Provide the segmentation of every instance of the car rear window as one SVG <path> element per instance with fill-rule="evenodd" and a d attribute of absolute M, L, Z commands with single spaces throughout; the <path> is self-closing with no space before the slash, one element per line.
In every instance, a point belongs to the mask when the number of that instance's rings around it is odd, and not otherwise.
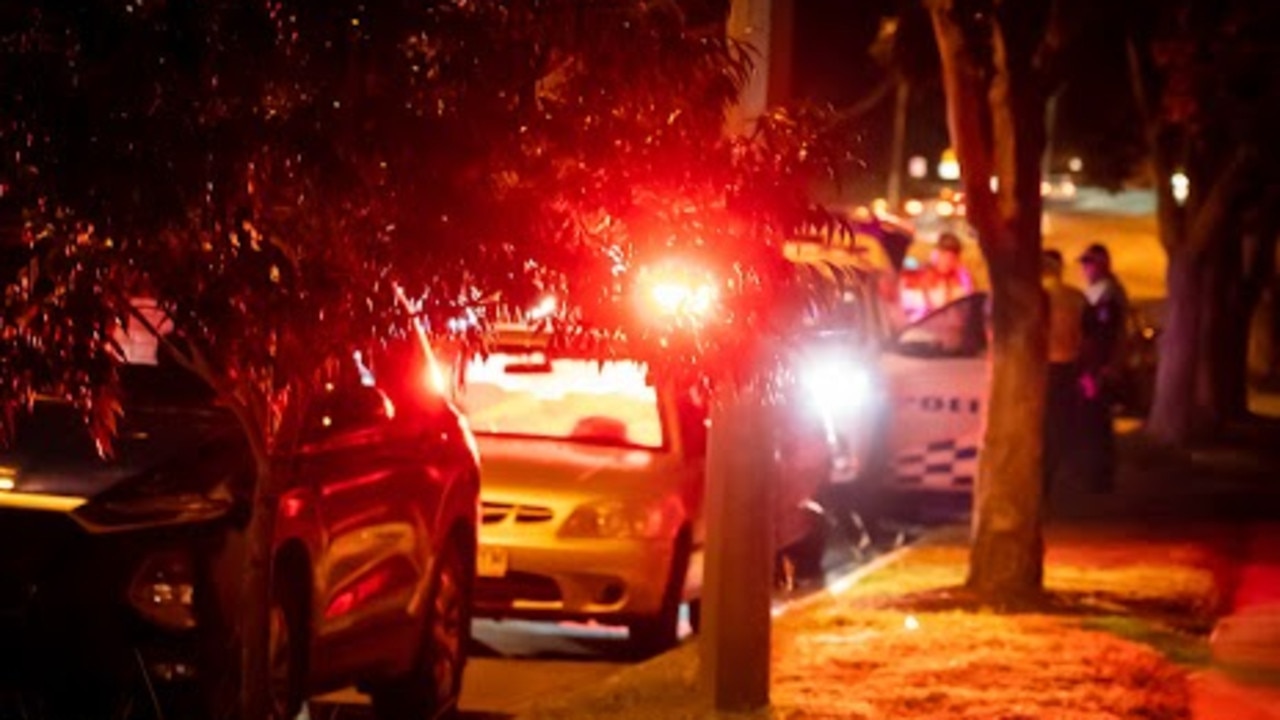
<path fill-rule="evenodd" d="M 461 400 L 475 433 L 575 441 L 592 444 L 660 448 L 665 443 L 656 390 L 646 381 L 647 369 L 643 364 L 627 361 L 602 362 L 580 359 L 548 359 L 538 354 L 522 355 L 497 354 L 472 360 L 467 366 Z"/>

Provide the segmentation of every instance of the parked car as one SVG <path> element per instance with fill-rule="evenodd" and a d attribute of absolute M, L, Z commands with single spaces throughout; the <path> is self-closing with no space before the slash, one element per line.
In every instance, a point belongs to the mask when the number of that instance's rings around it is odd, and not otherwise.
<path fill-rule="evenodd" d="M 887 346 L 881 362 L 888 385 L 889 407 L 885 442 L 890 462 L 889 482 L 899 488 L 969 492 L 976 480 L 990 378 L 988 357 L 987 294 L 980 293 L 957 300 L 902 329 Z M 1149 314 L 1134 311 L 1129 321 L 1124 373 L 1117 402 L 1119 411 L 1142 413 L 1149 404 L 1157 365 L 1157 344 L 1159 333 Z"/>
<path fill-rule="evenodd" d="M 594 620 L 628 627 L 631 647 L 641 655 L 659 651 L 677 642 L 681 603 L 688 601 L 695 624 L 702 580 L 704 475 L 708 416 L 707 399 L 698 383 L 650 378 L 645 365 L 631 361 L 547 356 L 543 348 L 508 346 L 467 364 L 462 399 L 483 456 L 482 511 L 475 605 L 477 616 L 550 620 Z M 784 547 L 814 530 L 814 517 L 802 507 L 828 476 L 831 465 L 825 436 L 818 432 L 808 436 L 794 432 L 778 442 L 784 460 L 778 498 L 777 542 Z"/>
<path fill-rule="evenodd" d="M 58 399 L 41 398 L 17 420 L 15 438 L 0 458 L 0 686 L 2 717 L 215 717 L 237 694 L 221 682 L 234 677 L 235 629 L 254 464 L 239 424 L 206 386 L 171 363 L 161 350 L 154 365 L 133 364 L 123 367 L 124 411 L 113 460 L 100 457 L 76 410 Z M 478 467 L 474 441 L 458 411 L 423 380 L 430 349 L 414 335 L 379 367 L 370 355 L 325 386 L 306 410 L 299 440 L 272 459 L 280 486 L 271 561 L 270 647 L 273 717 L 294 717 L 309 694 L 358 683 L 372 694 L 375 714 L 381 718 L 419 718 L 456 704 L 464 665 L 478 521 Z M 3 707 L 13 697 L 22 708 Z"/>
<path fill-rule="evenodd" d="M 889 482 L 898 488 L 968 492 L 976 482 L 979 450 L 989 385 L 986 320 L 987 295 L 980 293 L 956 300 L 901 330 L 887 345 L 881 359 L 888 399 L 884 437 Z"/>

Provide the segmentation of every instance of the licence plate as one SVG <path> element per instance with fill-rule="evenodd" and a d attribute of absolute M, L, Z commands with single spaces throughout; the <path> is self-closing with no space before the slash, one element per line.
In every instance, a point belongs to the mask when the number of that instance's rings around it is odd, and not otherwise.
<path fill-rule="evenodd" d="M 509 555 L 506 548 L 482 546 L 478 548 L 477 565 L 477 576 L 482 577 L 499 578 L 507 574 L 509 562 Z"/>

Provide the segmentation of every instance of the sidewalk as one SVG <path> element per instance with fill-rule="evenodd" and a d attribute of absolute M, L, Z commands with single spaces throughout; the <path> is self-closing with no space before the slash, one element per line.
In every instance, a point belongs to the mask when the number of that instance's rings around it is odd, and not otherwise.
<path fill-rule="evenodd" d="M 1242 462 L 1232 449 L 1161 459 L 1140 448 L 1129 447 L 1117 492 L 1102 498 L 1060 498 L 1046 532 L 1045 602 L 1017 613 L 996 614 L 959 590 L 967 565 L 966 527 L 939 529 L 850 586 L 821 596 L 774 621 L 772 708 L 757 717 L 785 720 L 956 718 L 1186 718 L 1194 720 L 1280 720 L 1280 676 L 1266 665 L 1278 649 L 1267 633 L 1279 629 L 1280 574 L 1280 515 L 1274 512 L 1280 481 L 1270 460 Z M 711 717 L 696 690 L 698 650 L 693 642 L 668 655 L 623 672 L 602 685 L 534 708 L 527 719 L 693 720 Z"/>

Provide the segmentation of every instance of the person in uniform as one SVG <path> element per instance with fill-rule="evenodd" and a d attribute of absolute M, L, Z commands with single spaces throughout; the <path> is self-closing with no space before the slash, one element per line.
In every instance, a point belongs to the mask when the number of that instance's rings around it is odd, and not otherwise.
<path fill-rule="evenodd" d="M 1085 314 L 1084 335 L 1081 356 L 1081 387 L 1083 396 L 1081 419 L 1082 458 L 1085 462 L 1085 479 L 1090 489 L 1102 492 L 1109 491 L 1114 484 L 1115 464 L 1115 443 L 1112 410 L 1123 375 L 1129 303 L 1126 291 L 1112 270 L 1109 252 L 1105 245 L 1094 243 L 1078 258 L 1088 284 L 1084 292 L 1089 305 Z"/>
<path fill-rule="evenodd" d="M 904 273 L 901 300 L 907 322 L 914 322 L 928 314 L 954 301 L 972 294 L 974 289 L 973 279 L 961 261 L 962 245 L 960 239 L 953 233 L 945 232 L 939 237 L 930 265 L 920 270 Z"/>
<path fill-rule="evenodd" d="M 1089 304 L 1083 292 L 1065 281 L 1063 275 L 1063 256 L 1058 250 L 1045 250 L 1042 257 L 1042 280 L 1048 304 L 1048 358 L 1049 366 L 1044 435 L 1044 493 L 1046 498 L 1058 483 L 1072 475 L 1077 464 L 1075 442 L 1080 424 L 1081 406 L 1080 359 L 1083 347 L 1085 319 Z"/>

